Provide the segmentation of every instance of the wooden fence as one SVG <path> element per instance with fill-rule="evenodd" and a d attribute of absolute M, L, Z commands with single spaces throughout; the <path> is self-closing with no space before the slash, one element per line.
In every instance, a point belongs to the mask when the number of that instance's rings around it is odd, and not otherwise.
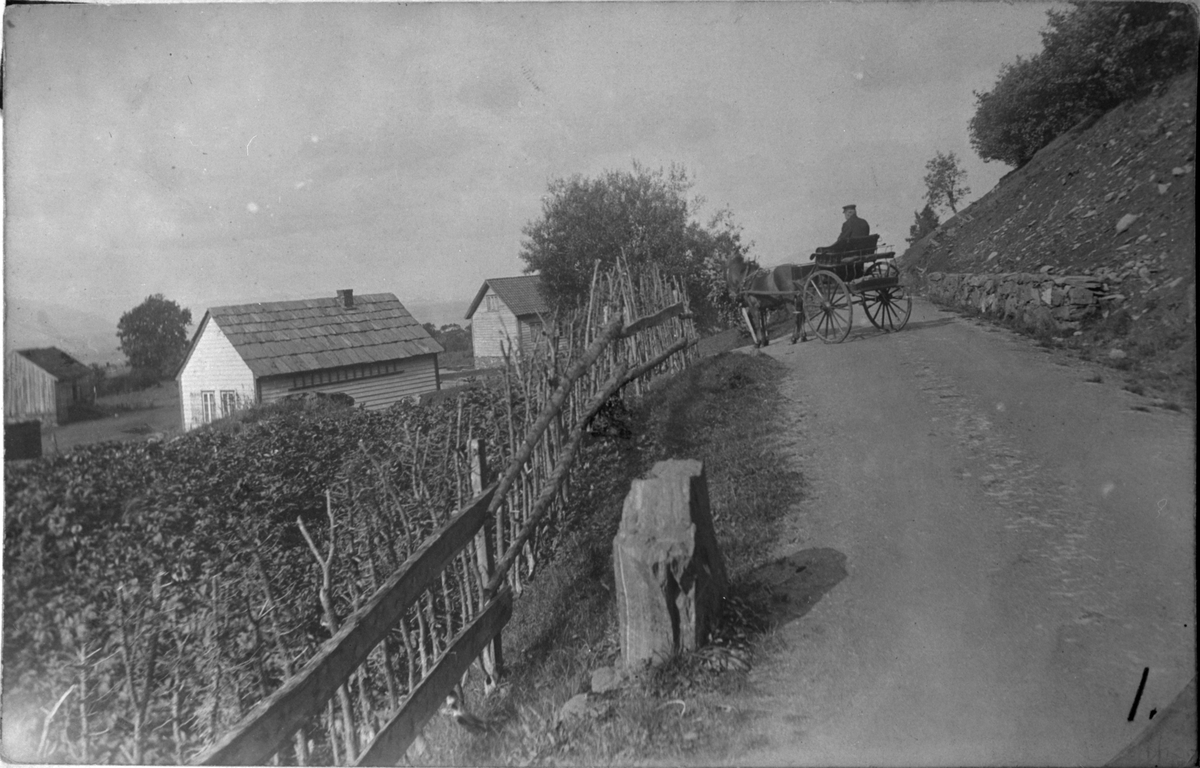
<path fill-rule="evenodd" d="M 682 287 L 651 269 L 636 274 L 620 264 L 615 270 L 594 273 L 590 305 L 580 313 L 552 319 L 544 341 L 528 356 L 511 356 L 505 368 L 505 386 L 540 408 L 523 408 L 519 418 L 522 438 L 509 440 L 509 453 L 498 455 L 505 469 L 495 481 L 489 479 L 487 448 L 477 439 L 467 439 L 473 497 L 410 554 L 301 669 L 193 761 L 198 764 L 261 764 L 292 743 L 298 764 L 305 760 L 304 739 L 295 735 L 322 713 L 332 725 L 336 698 L 342 713 L 345 762 L 364 765 L 395 764 L 476 658 L 493 680 L 502 672 L 503 657 L 499 637 L 512 612 L 513 594 L 536 568 L 537 548 L 529 545 L 566 502 L 569 475 L 590 424 L 602 408 L 630 384 L 640 393 L 652 372 L 684 367 L 696 339 Z M 356 725 L 348 683 L 358 674 L 360 721 L 367 708 L 362 669 L 377 648 L 387 657 L 387 636 L 398 625 L 405 626 L 410 615 L 425 628 L 418 634 L 422 647 L 415 654 L 404 631 L 411 680 L 401 704 L 389 676 L 388 690 L 395 710 L 378 729 Z M 441 647 L 425 648 L 425 636 L 433 636 L 439 587 L 443 617 L 453 636 Z M 461 599 L 457 624 L 448 578 L 462 585 L 459 595 L 469 595 L 474 584 L 475 599 Z M 309 546 L 324 568 L 333 557 L 332 540 L 325 560 L 305 529 Z M 413 655 L 421 660 L 420 683 L 413 684 Z M 329 495 L 331 537 L 334 521 L 334 497 Z M 357 751 L 355 733 L 361 733 L 365 747 Z M 514 437 L 517 417 L 509 420 Z"/>

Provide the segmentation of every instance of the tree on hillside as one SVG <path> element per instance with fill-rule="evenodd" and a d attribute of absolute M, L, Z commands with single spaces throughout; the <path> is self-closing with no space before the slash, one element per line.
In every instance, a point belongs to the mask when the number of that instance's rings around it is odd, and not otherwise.
<path fill-rule="evenodd" d="M 442 346 L 445 352 L 465 351 L 469 353 L 472 349 L 472 338 L 470 328 L 465 329 L 457 324 L 445 324 L 438 328 L 432 323 L 426 322 L 421 325 L 430 335 L 437 342 Z"/>
<path fill-rule="evenodd" d="M 191 321 L 191 312 L 160 294 L 153 294 L 136 307 L 122 315 L 118 323 L 117 334 L 120 340 L 120 348 L 127 358 L 131 367 L 136 370 L 150 372 L 162 376 L 168 375 L 180 361 L 188 343 L 186 330 Z"/>
<path fill-rule="evenodd" d="M 914 212 L 915 219 L 915 223 L 911 226 L 909 235 L 906 239 L 910 245 L 915 243 L 920 240 L 933 231 L 939 226 L 940 222 L 936 213 L 928 204 L 919 212 Z"/>
<path fill-rule="evenodd" d="M 472 336 L 469 328 L 464 329 L 459 324 L 444 324 L 438 331 L 437 339 L 447 352 L 454 352 L 458 351 L 467 352 L 472 351 Z"/>
<path fill-rule="evenodd" d="M 972 146 L 984 161 L 998 160 L 1017 167 L 1029 161 L 1037 151 L 1088 116 L 1108 109 L 1196 65 L 1197 20 L 1195 7 L 1184 3 L 1122 2 L 1075 2 L 1068 11 L 1048 10 L 1048 28 L 1042 32 L 1043 51 L 1029 58 L 1018 57 L 1014 63 L 1003 66 L 993 90 L 976 94 L 976 112 L 968 125 Z"/>
<path fill-rule="evenodd" d="M 698 327 L 707 330 L 732 323 L 739 324 L 737 303 L 730 297 L 725 278 L 725 266 L 736 255 L 742 255 L 750 270 L 757 270 L 759 265 L 749 254 L 754 242 L 743 242 L 743 228 L 736 222 L 729 208 L 723 208 L 711 217 L 706 228 L 694 222 L 689 225 L 689 250 L 696 266 L 687 283 L 691 307 Z"/>
<path fill-rule="evenodd" d="M 693 183 L 682 167 L 650 170 L 635 162 L 632 171 L 609 171 L 593 179 L 577 175 L 567 179 L 553 179 L 543 200 L 542 216 L 523 227 L 524 240 L 520 254 L 527 273 L 540 272 L 545 295 L 553 304 L 570 308 L 586 298 L 595 263 L 606 269 L 620 257 L 632 265 L 655 263 L 666 273 L 683 277 L 701 324 L 715 315 L 708 296 L 714 292 L 713 284 L 726 259 L 736 252 L 745 253 L 750 247 L 742 241 L 741 232 L 728 210 L 719 211 L 705 227 L 693 218 L 702 201 L 687 199 Z"/>
<path fill-rule="evenodd" d="M 957 206 L 970 192 L 970 188 L 963 184 L 966 178 L 966 171 L 958 166 L 959 161 L 953 151 L 947 155 L 938 151 L 933 159 L 926 163 L 927 174 L 924 178 L 926 189 L 925 199 L 930 207 L 937 208 L 947 204 L 953 213 L 957 215 Z"/>

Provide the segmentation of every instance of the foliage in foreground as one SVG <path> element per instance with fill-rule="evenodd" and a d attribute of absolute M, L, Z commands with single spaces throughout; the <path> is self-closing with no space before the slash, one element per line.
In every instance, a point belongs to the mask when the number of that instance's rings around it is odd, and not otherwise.
<path fill-rule="evenodd" d="M 250 706 L 298 669 L 331 634 L 330 616 L 336 623 L 364 601 L 379 578 L 395 568 L 464 497 L 463 443 L 472 436 L 503 446 L 510 407 L 520 414 L 525 402 L 496 388 L 474 387 L 429 406 L 402 404 L 382 412 L 340 407 L 320 400 L 279 404 L 247 412 L 241 422 L 221 423 L 166 443 L 101 443 L 5 471 L 6 517 L 4 563 L 4 744 L 7 758 L 73 762 L 182 763 L 236 722 Z M 396 658 L 407 658 L 409 690 L 418 656 L 439 632 L 426 625 L 459 622 L 456 605 L 425 605 L 420 632 L 405 630 L 391 639 Z M 323 551 L 336 544 L 329 609 L 324 608 L 320 574 L 300 527 L 307 529 Z M 405 684 L 400 673 L 358 678 L 359 697 L 393 697 Z M 338 761 L 336 747 L 318 729 L 309 731 L 312 761 Z"/>
<path fill-rule="evenodd" d="M 1050 8 L 1041 52 L 1004 66 L 991 92 L 976 93 L 976 111 L 969 124 L 971 145 L 984 161 L 997 160 L 1018 168 L 1028 162 L 1038 150 L 1091 114 L 1105 111 L 1157 84 L 1197 65 L 1197 13 L 1192 4 L 1143 2 L 1075 2 L 1066 12 Z"/>
<path fill-rule="evenodd" d="M 6 754 L 21 759 L 86 762 L 179 763 L 195 757 L 294 673 L 474 491 L 469 445 L 481 438 L 493 469 L 507 466 L 527 436 L 536 441 L 503 497 L 491 530 L 496 552 L 505 554 L 492 578 L 504 578 L 518 596 L 573 521 L 563 504 L 568 492 L 550 479 L 562 477 L 588 424 L 587 403 L 616 382 L 639 394 L 652 378 L 687 366 L 690 322 L 678 316 L 614 339 L 620 318 L 644 318 L 687 300 L 677 281 L 665 280 L 655 268 L 630 271 L 621 266 L 598 274 L 586 312 L 557 319 L 555 331 L 486 380 L 382 411 L 340 408 L 334 398 L 308 398 L 251 409 L 165 444 L 99 445 L 6 472 L 4 733 Z M 301 764 L 351 764 L 480 608 L 486 575 L 470 550 L 453 559 L 343 684 L 323 713 L 317 711 L 276 757 Z M 591 359 L 584 371 L 571 366 L 573 385 L 565 402 L 558 384 L 567 362 Z M 534 429 L 549 402 L 561 417 L 544 431 Z"/>

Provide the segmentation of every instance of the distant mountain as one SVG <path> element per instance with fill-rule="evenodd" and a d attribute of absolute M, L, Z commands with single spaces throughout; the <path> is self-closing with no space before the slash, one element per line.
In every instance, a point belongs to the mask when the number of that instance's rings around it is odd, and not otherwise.
<path fill-rule="evenodd" d="M 86 364 L 111 362 L 118 363 L 125 361 L 116 334 L 117 319 L 79 310 L 65 305 L 23 299 L 19 297 L 7 296 L 5 301 L 4 338 L 5 350 L 55 346 Z"/>
<path fill-rule="evenodd" d="M 118 317 L 107 318 L 99 314 L 76 309 L 66 305 L 7 296 L 5 301 L 4 338 L 5 350 L 56 346 L 84 363 L 124 363 L 125 357 L 120 351 L 116 331 Z M 432 323 L 438 327 L 449 324 L 468 325 L 464 317 L 472 296 L 460 300 L 450 301 L 402 301 L 413 316 L 422 323 Z M 194 332 L 196 323 L 203 317 L 206 307 L 194 307 L 193 324 L 188 330 Z"/>
<path fill-rule="evenodd" d="M 422 323 L 431 323 L 438 327 L 449 324 L 456 324 L 465 328 L 469 323 L 464 316 L 474 296 L 469 296 L 461 300 L 451 301 L 424 302 L 420 301 L 408 301 L 400 297 L 402 303 L 416 319 Z"/>

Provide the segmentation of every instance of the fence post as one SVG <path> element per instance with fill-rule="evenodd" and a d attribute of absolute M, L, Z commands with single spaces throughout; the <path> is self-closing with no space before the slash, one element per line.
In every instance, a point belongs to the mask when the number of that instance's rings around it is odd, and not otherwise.
<path fill-rule="evenodd" d="M 487 584 L 495 570 L 494 519 L 489 514 L 475 539 L 475 548 L 481 584 Z M 468 451 L 471 470 L 472 493 L 479 494 L 486 485 L 488 478 L 488 467 L 486 445 L 482 439 L 473 439 L 468 442 Z M 500 633 L 485 647 L 480 659 L 480 663 L 486 678 L 485 690 L 490 691 L 499 683 L 499 679 L 503 672 L 503 659 Z M 485 594 L 482 599 L 486 600 L 491 597 Z"/>

